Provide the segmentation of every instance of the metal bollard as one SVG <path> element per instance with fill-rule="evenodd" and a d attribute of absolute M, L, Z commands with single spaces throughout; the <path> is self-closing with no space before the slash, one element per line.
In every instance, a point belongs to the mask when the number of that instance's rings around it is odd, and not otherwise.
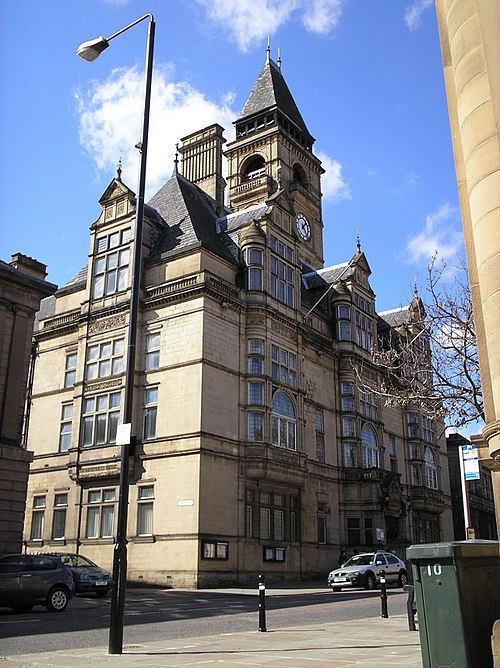
<path fill-rule="evenodd" d="M 381 595 L 381 618 L 388 618 L 389 616 L 388 612 L 387 599 L 386 583 L 385 572 L 382 570 L 380 579 Z"/>
<path fill-rule="evenodd" d="M 261 632 L 267 632 L 266 621 L 266 615 L 265 592 L 265 581 L 263 575 L 259 575 L 259 626 L 258 630 Z"/>

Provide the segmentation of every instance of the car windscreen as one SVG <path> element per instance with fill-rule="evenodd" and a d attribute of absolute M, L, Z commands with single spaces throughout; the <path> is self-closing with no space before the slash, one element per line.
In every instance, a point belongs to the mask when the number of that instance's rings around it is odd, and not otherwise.
<path fill-rule="evenodd" d="M 61 559 L 64 564 L 71 568 L 95 567 L 95 564 L 85 557 L 81 555 L 73 554 L 68 554 L 64 555 L 61 555 Z"/>
<path fill-rule="evenodd" d="M 367 554 L 365 555 L 355 555 L 348 560 L 344 565 L 344 567 L 355 566 L 368 565 L 372 564 L 373 560 L 373 554 Z"/>

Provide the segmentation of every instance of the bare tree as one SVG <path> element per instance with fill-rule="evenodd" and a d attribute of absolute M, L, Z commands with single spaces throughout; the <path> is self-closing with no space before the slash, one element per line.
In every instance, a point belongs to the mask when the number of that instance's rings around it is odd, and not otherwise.
<path fill-rule="evenodd" d="M 484 413 L 471 298 L 466 268 L 461 261 L 452 284 L 444 280 L 445 263 L 438 267 L 435 256 L 428 267 L 427 286 L 427 301 L 425 305 L 416 291 L 411 304 L 379 319 L 378 335 L 378 347 L 372 352 L 371 363 L 372 373 L 368 373 L 365 364 L 354 364 L 360 389 L 379 395 L 386 405 L 397 405 L 417 408 L 430 417 L 443 419 L 448 426 L 462 427 L 478 420 L 484 420 Z"/>

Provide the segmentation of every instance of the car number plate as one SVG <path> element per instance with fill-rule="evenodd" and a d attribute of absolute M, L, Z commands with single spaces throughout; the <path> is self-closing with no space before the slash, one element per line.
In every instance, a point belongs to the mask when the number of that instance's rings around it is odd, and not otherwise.
<path fill-rule="evenodd" d="M 334 582 L 345 582 L 347 581 L 347 577 L 335 577 L 334 580 Z"/>
<path fill-rule="evenodd" d="M 106 586 L 108 584 L 106 580 L 100 580 L 95 582 L 96 586 Z"/>

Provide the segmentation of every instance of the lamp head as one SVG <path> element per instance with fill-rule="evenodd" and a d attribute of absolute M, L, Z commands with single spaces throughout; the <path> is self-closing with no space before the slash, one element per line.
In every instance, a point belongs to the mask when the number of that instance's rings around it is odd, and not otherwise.
<path fill-rule="evenodd" d="M 109 42 L 103 36 L 83 43 L 76 49 L 76 54 L 83 59 L 87 61 L 93 61 L 109 46 Z"/>

